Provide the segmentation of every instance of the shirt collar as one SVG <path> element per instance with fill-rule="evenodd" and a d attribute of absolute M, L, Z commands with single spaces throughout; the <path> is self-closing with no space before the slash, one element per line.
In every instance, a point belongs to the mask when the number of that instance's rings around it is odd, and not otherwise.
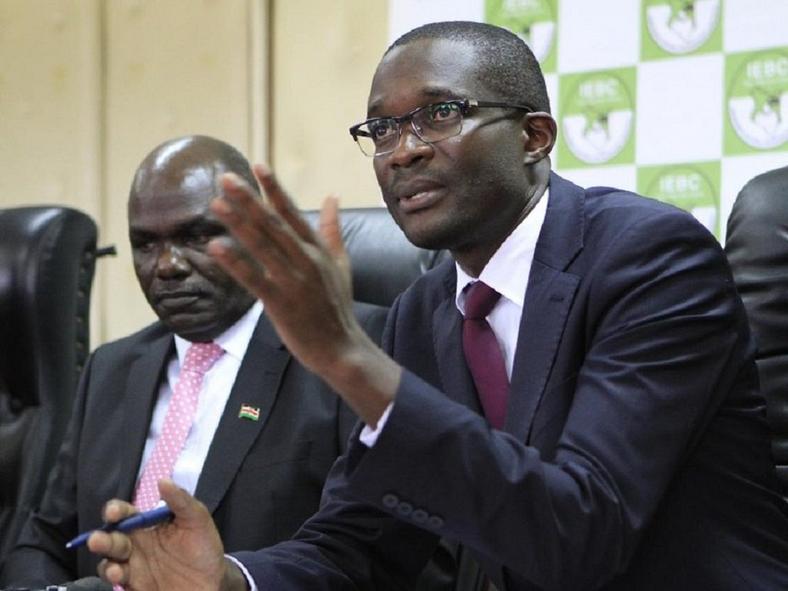
<path fill-rule="evenodd" d="M 485 266 L 478 278 L 498 292 L 504 297 L 522 308 L 524 303 L 524 297 L 530 272 L 514 272 L 518 269 L 522 269 L 525 261 L 525 268 L 529 271 L 534 255 L 539 234 L 545 218 L 549 196 L 549 188 L 546 189 L 533 209 L 507 237 Z M 455 300 L 457 308 L 464 313 L 465 287 L 477 280 L 466 273 L 455 262 L 457 279 Z"/>
<path fill-rule="evenodd" d="M 262 301 L 257 300 L 238 321 L 217 337 L 213 341 L 222 347 L 225 353 L 241 361 L 245 355 L 248 346 L 263 309 Z M 175 334 L 175 344 L 179 363 L 183 364 L 187 349 L 193 343 Z"/>

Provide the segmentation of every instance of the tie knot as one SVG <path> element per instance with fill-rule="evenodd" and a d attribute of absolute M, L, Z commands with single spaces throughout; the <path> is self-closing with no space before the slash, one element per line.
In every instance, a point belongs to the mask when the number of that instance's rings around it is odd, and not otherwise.
<path fill-rule="evenodd" d="M 205 374 L 222 355 L 224 351 L 218 344 L 212 342 L 208 343 L 193 343 L 187 350 L 182 371 L 189 371 L 201 374 Z"/>
<path fill-rule="evenodd" d="M 465 304 L 465 318 L 473 320 L 482 319 L 489 315 L 495 305 L 502 295 L 486 284 L 480 281 L 475 281 L 468 289 Z"/>

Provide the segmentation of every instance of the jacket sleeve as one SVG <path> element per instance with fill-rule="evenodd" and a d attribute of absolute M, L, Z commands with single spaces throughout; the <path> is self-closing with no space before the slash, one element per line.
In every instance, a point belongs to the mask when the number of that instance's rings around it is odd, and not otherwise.
<path fill-rule="evenodd" d="M 375 344 L 380 345 L 389 309 L 381 306 L 359 302 L 354 302 L 354 311 L 356 318 L 366 333 Z M 348 448 L 349 439 L 358 421 L 357 415 L 345 404 L 337 394 L 338 417 L 341 446 L 340 453 L 345 453 Z"/>
<path fill-rule="evenodd" d="M 344 473 L 348 456 L 340 456 L 325 484 L 320 511 L 307 521 L 293 539 L 259 551 L 233 553 L 234 557 L 244 564 L 255 581 L 259 591 L 300 591 L 304 589 L 319 591 L 413 591 L 416 579 L 437 545 L 437 537 L 423 530 L 401 522 L 368 504 L 359 502 L 348 494 Z M 357 437 L 358 429 L 351 437 Z"/>
<path fill-rule="evenodd" d="M 319 512 L 307 521 L 293 539 L 259 551 L 233 553 L 234 557 L 242 562 L 254 579 L 260 591 L 299 591 L 303 589 L 332 591 L 355 590 L 382 591 L 413 591 L 419 574 L 432 554 L 438 541 L 433 534 L 404 523 L 366 503 L 361 503 L 348 493 L 345 477 L 347 462 L 357 462 L 357 456 L 366 452 L 364 447 L 355 445 L 361 426 L 356 424 L 349 437 L 350 446 L 334 465 L 324 487 Z M 385 317 L 380 308 L 370 312 L 371 307 L 356 305 L 356 315 L 374 342 L 381 342 Z M 428 589 L 443 589 L 431 583 L 446 576 L 438 566 L 427 575 Z"/>

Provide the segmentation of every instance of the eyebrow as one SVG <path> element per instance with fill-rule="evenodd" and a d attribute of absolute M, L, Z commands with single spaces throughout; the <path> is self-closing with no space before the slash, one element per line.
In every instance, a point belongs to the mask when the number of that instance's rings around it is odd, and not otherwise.
<path fill-rule="evenodd" d="M 225 226 L 217 220 L 210 219 L 203 217 L 195 217 L 173 227 L 166 235 L 173 236 L 179 236 L 187 234 L 192 234 L 204 232 L 211 233 L 219 233 L 227 230 Z M 158 232 L 145 227 L 133 226 L 129 226 L 129 235 L 135 237 L 148 237 L 159 236 Z"/>
<path fill-rule="evenodd" d="M 461 98 L 463 98 L 460 94 L 453 90 L 445 87 L 428 87 L 422 90 L 422 94 L 429 97 L 450 100 Z"/>
<path fill-rule="evenodd" d="M 437 86 L 430 86 L 422 88 L 420 92 L 421 96 L 428 100 L 437 102 L 447 100 L 455 100 L 465 98 L 465 95 L 449 88 Z M 371 115 L 381 110 L 384 100 L 385 99 L 381 98 L 368 104 L 367 117 L 376 117 L 381 115 Z M 392 116 L 390 115 L 382 115 L 385 116 Z"/>

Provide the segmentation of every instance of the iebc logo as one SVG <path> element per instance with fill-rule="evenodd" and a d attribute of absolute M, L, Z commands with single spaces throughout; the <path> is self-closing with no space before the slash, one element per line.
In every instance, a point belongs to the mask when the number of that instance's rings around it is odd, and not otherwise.
<path fill-rule="evenodd" d="M 571 85 L 561 108 L 564 141 L 572 154 L 582 162 L 588 164 L 599 164 L 611 161 L 623 151 L 631 138 L 634 121 L 634 89 L 630 88 L 619 71 L 605 71 L 590 74 L 578 75 L 565 81 Z"/>
<path fill-rule="evenodd" d="M 730 123 L 737 136 L 748 146 L 758 149 L 768 149 L 777 148 L 788 142 L 788 49 L 774 49 L 755 52 L 738 56 L 732 56 L 728 66 L 731 70 L 728 77 L 727 108 Z"/>
<path fill-rule="evenodd" d="M 664 50 L 672 54 L 684 54 L 697 50 L 707 41 L 715 30 L 720 20 L 720 0 L 647 0 L 645 7 L 645 18 L 648 32 L 656 44 Z"/>
<path fill-rule="evenodd" d="M 719 162 L 706 162 L 702 163 L 678 164 L 643 168 L 638 171 L 638 189 L 644 194 L 687 210 L 711 232 L 718 236 L 720 219 L 719 208 Z"/>
<path fill-rule="evenodd" d="M 487 22 L 506 28 L 516 34 L 528 44 L 537 59 L 543 67 L 555 44 L 556 30 L 556 21 L 555 0 L 487 0 L 485 10 Z"/>

